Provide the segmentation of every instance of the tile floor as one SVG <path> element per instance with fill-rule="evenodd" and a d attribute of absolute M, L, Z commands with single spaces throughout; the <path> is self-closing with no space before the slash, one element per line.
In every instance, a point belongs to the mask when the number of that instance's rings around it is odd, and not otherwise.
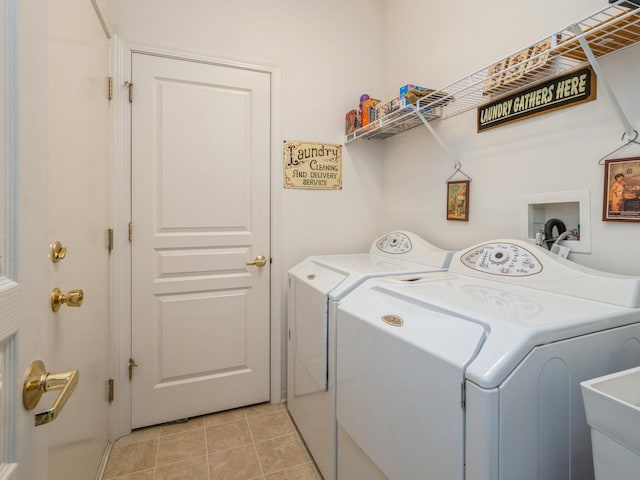
<path fill-rule="evenodd" d="M 139 429 L 120 439 L 114 444 L 103 479 L 108 480 L 322 480 L 284 405 L 275 405 L 266 403 L 249 407 L 193 418 L 183 423 L 176 423 Z"/>

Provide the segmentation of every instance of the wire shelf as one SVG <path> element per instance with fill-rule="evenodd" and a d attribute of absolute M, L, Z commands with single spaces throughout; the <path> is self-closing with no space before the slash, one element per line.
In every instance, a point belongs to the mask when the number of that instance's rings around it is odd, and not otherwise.
<path fill-rule="evenodd" d="M 449 118 L 506 95 L 591 63 L 579 40 L 586 40 L 595 58 L 600 58 L 640 42 L 640 8 L 628 2 L 618 1 L 589 16 L 482 69 L 419 99 L 412 109 L 390 117 L 384 117 L 347 135 L 344 139 L 346 143 L 362 138 L 385 138 L 422 124 L 415 111 L 418 107 L 428 121 L 438 118 Z"/>

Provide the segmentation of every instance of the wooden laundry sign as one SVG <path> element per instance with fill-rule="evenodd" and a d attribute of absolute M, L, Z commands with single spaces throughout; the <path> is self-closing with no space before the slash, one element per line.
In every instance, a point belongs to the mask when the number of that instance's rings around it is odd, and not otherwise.
<path fill-rule="evenodd" d="M 302 142 L 285 141 L 283 150 L 284 160 L 284 188 L 315 189 L 342 189 L 342 145 L 318 144 Z"/>
<path fill-rule="evenodd" d="M 478 107 L 477 112 L 477 131 L 481 132 L 486 130 L 534 116 L 593 100 L 596 98 L 596 76 L 592 67 L 588 66 L 537 84 Z"/>

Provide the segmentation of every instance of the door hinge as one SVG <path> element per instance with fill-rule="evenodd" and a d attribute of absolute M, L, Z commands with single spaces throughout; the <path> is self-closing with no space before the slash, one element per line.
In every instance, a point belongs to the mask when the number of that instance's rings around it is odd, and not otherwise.
<path fill-rule="evenodd" d="M 114 386 L 115 382 L 114 379 L 109 379 L 108 382 L 108 400 L 109 402 L 113 402 L 114 400 Z"/>
<path fill-rule="evenodd" d="M 464 381 L 461 385 L 461 408 L 465 409 L 466 407 L 466 384 Z"/>
<path fill-rule="evenodd" d="M 133 225 L 131 221 L 128 226 L 129 231 L 128 234 L 128 238 L 130 242 L 132 241 L 133 237 Z"/>
<path fill-rule="evenodd" d="M 128 372 L 129 380 L 132 380 L 133 374 L 133 368 L 138 366 L 133 358 L 130 358 L 128 362 Z"/>
<path fill-rule="evenodd" d="M 108 243 L 107 245 L 109 254 L 113 251 L 114 247 L 114 230 L 110 227 L 107 231 L 107 238 Z"/>
<path fill-rule="evenodd" d="M 128 88 L 129 96 L 129 102 L 131 103 L 133 102 L 134 90 L 134 83 L 132 82 L 125 82 L 125 84 Z"/>
<path fill-rule="evenodd" d="M 113 77 L 107 77 L 107 98 L 108 100 L 112 100 L 113 98 Z"/>

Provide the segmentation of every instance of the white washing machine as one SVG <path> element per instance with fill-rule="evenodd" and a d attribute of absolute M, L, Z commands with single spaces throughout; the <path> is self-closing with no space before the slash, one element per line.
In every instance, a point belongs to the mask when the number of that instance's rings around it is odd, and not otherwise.
<path fill-rule="evenodd" d="M 590 435 L 580 391 L 581 381 L 640 365 L 640 279 L 610 274 L 586 268 L 519 240 L 497 240 L 454 254 L 448 272 L 432 274 L 419 279 L 404 276 L 367 280 L 339 303 L 337 314 L 337 375 L 338 479 L 343 480 L 420 480 L 593 480 Z"/>
<path fill-rule="evenodd" d="M 325 480 L 334 480 L 336 476 L 335 362 L 335 314 L 338 303 L 357 286 L 368 278 L 404 274 L 415 274 L 446 270 L 453 253 L 433 246 L 414 233 L 403 231 L 397 231 L 385 235 L 374 241 L 368 253 L 318 256 L 310 257 L 291 269 L 289 273 L 288 308 L 288 342 L 287 407 Z"/>

